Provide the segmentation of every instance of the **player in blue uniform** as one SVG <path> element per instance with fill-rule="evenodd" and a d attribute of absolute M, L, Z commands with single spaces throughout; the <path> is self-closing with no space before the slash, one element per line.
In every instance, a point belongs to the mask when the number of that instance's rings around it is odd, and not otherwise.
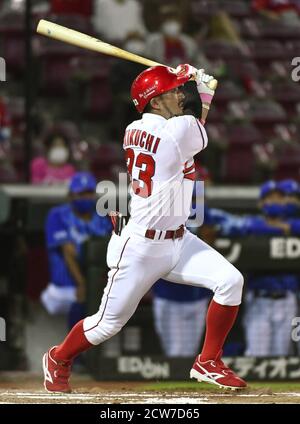
<path fill-rule="evenodd" d="M 192 286 L 185 286 L 160 279 L 153 287 L 153 309 L 156 331 L 160 338 L 164 353 L 169 357 L 192 357 L 199 349 L 200 342 L 205 328 L 205 318 L 209 301 L 211 297 L 211 293 L 209 290 Z"/>
<path fill-rule="evenodd" d="M 95 195 L 96 185 L 95 178 L 88 172 L 79 172 L 73 176 L 69 186 L 69 202 L 51 209 L 47 218 L 45 230 L 50 274 L 50 283 L 42 293 L 41 298 L 42 303 L 50 314 L 67 313 L 70 328 L 85 315 L 84 306 L 86 286 L 86 280 L 82 270 L 83 248 L 84 243 L 92 236 L 105 236 L 111 233 L 112 227 L 109 217 L 100 217 L 96 212 L 96 199 Z"/>
<path fill-rule="evenodd" d="M 291 323 L 297 312 L 297 299 L 296 295 L 299 285 L 298 276 L 290 273 L 273 273 L 267 272 L 265 273 L 254 273 L 248 276 L 246 299 L 245 305 L 246 311 L 244 318 L 245 331 L 247 348 L 245 353 L 249 356 L 259 356 L 288 355 L 290 350 L 291 342 Z M 263 214 L 259 216 L 247 217 L 247 233 L 252 235 L 285 236 L 290 234 L 290 226 L 283 218 L 285 207 L 284 194 L 279 184 L 273 181 L 269 181 L 261 186 L 259 205 Z"/>
<path fill-rule="evenodd" d="M 290 226 L 290 231 L 291 235 L 295 235 L 299 236 L 300 234 L 300 188 L 298 183 L 294 180 L 290 179 L 279 181 L 278 185 L 278 189 L 284 194 L 284 199 L 283 216 L 285 220 Z"/>

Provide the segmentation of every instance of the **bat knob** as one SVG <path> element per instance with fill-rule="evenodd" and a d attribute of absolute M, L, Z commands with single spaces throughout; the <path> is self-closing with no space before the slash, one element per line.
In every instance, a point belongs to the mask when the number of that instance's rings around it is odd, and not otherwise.
<path fill-rule="evenodd" d="M 218 83 L 219 82 L 215 79 L 212 80 L 207 83 L 207 86 L 212 90 L 216 90 Z"/>

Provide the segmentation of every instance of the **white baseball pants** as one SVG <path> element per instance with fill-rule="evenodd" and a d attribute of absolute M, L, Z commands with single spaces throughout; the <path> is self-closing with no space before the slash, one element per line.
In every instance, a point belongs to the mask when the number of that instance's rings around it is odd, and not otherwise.
<path fill-rule="evenodd" d="M 210 298 L 206 297 L 196 301 L 178 302 L 162 298 L 154 297 L 153 302 L 153 308 L 156 331 L 160 339 L 164 353 L 169 357 L 190 357 L 194 356 L 198 353 L 201 339 L 203 335 L 205 327 L 205 319 Z"/>
<path fill-rule="evenodd" d="M 285 298 L 275 300 L 270 298 L 254 297 L 253 293 L 249 291 L 246 296 L 245 307 L 246 305 L 246 312 L 244 318 L 244 322 L 246 341 L 246 356 L 273 356 L 289 355 L 292 342 L 292 320 L 297 314 L 297 297 L 296 293 L 288 292 Z"/>
<path fill-rule="evenodd" d="M 120 331 L 134 313 L 141 299 L 159 278 L 178 283 L 208 288 L 214 292 L 214 300 L 218 303 L 224 305 L 239 305 L 241 301 L 243 282 L 243 275 L 219 253 L 200 239 L 187 230 L 182 238 L 163 240 L 153 240 L 144 237 L 145 229 L 129 220 L 120 237 L 113 233 L 108 245 L 107 256 L 107 263 L 110 269 L 108 276 L 108 282 L 103 295 L 99 310 L 95 315 L 85 318 L 83 325 L 85 335 L 90 343 L 97 345 L 108 339 Z"/>

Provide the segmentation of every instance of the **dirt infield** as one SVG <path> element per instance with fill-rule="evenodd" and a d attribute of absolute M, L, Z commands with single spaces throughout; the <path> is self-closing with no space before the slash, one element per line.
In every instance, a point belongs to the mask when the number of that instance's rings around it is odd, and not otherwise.
<path fill-rule="evenodd" d="M 87 376 L 73 376 L 72 381 L 73 392 L 69 394 L 49 394 L 43 389 L 41 377 L 24 373 L 0 373 L 0 404 L 50 404 L 54 403 L 73 404 L 211 404 L 246 404 L 250 403 L 263 404 L 283 404 L 300 403 L 300 384 L 278 383 L 252 384 L 245 390 L 237 392 L 227 391 L 202 384 L 192 383 L 183 384 L 175 382 L 172 390 L 172 383 L 168 383 L 168 388 L 163 389 L 159 383 L 132 382 L 97 382 L 92 380 Z"/>

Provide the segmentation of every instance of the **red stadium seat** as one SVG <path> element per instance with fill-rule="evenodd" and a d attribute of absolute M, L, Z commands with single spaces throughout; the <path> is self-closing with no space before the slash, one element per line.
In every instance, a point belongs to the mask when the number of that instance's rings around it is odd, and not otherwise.
<path fill-rule="evenodd" d="M 111 113 L 112 107 L 112 95 L 109 84 L 106 78 L 94 78 L 90 83 L 88 88 L 85 111 L 86 116 L 92 119 L 99 119 L 99 117 L 107 116 Z"/>
<path fill-rule="evenodd" d="M 91 15 L 93 6 L 93 1 L 91 0 L 84 0 L 86 1 L 78 0 L 67 1 L 63 0 L 52 0 L 50 1 L 51 5 L 51 10 L 53 13 L 60 14 L 65 14 L 75 16 L 85 16 L 89 17 Z"/>
<path fill-rule="evenodd" d="M 22 181 L 22 179 L 20 179 L 18 174 L 15 169 L 12 163 L 5 162 L 7 163 L 1 163 L 0 166 L 0 183 L 4 183 L 2 184 L 9 183 L 16 183 Z"/>
<path fill-rule="evenodd" d="M 228 102 L 232 100 L 240 100 L 243 96 L 243 90 L 239 87 L 233 81 L 227 80 L 229 81 L 223 81 L 219 86 L 217 90 L 214 98 L 214 102 L 219 105 L 219 104 L 223 104 Z"/>
<path fill-rule="evenodd" d="M 46 19 L 48 20 L 75 30 L 78 31 L 89 34 L 89 35 L 93 35 L 93 31 L 91 23 L 90 18 L 89 16 L 84 16 L 76 14 L 50 14 L 52 15 L 47 15 Z M 66 2 L 64 3 L 68 3 L 70 2 Z M 81 2 L 84 3 L 86 2 Z"/>
<path fill-rule="evenodd" d="M 219 8 L 219 5 L 217 1 L 209 0 L 192 0 L 191 5 L 191 10 L 193 18 L 202 22 L 203 18 L 208 18 L 214 15 L 218 12 Z"/>
<path fill-rule="evenodd" d="M 240 50 L 237 46 L 231 43 L 222 41 L 213 40 L 209 40 L 205 42 L 205 44 L 198 47 L 203 48 L 204 52 L 208 59 L 215 60 L 217 56 L 217 58 L 224 59 L 225 61 L 229 60 L 233 60 L 237 61 L 240 60 L 245 59 L 245 53 Z"/>
<path fill-rule="evenodd" d="M 262 138 L 260 132 L 252 125 L 246 124 L 244 125 L 239 125 L 234 127 L 230 127 L 228 133 L 228 138 L 229 144 L 226 152 L 225 163 L 224 181 L 228 183 L 249 183 L 252 181 L 255 162 L 254 157 L 253 146 L 258 143 L 262 143 Z"/>
<path fill-rule="evenodd" d="M 88 81 L 94 78 L 107 78 L 109 77 L 113 59 L 110 57 L 105 55 L 101 55 L 94 53 L 89 52 L 87 55 L 74 57 L 71 61 L 72 77 L 80 80 L 84 80 Z"/>
<path fill-rule="evenodd" d="M 254 42 L 249 42 L 249 47 L 253 58 L 258 64 L 263 65 L 269 62 L 276 60 L 282 60 L 286 58 L 287 54 L 286 50 L 283 46 L 279 41 L 263 40 L 258 40 Z"/>
<path fill-rule="evenodd" d="M 229 14 L 230 16 L 240 18 L 244 18 L 252 15 L 251 5 L 250 2 L 241 1 L 227 0 L 226 0 L 222 2 L 222 10 L 223 10 Z"/>
<path fill-rule="evenodd" d="M 262 37 L 262 32 L 261 27 L 257 21 L 256 19 L 251 18 L 247 18 L 237 22 L 239 22 L 239 33 L 243 40 L 245 40 L 258 39 Z"/>
<path fill-rule="evenodd" d="M 255 103 L 255 104 L 251 106 L 250 114 L 250 118 L 253 123 L 260 128 L 270 127 L 272 124 L 283 123 L 287 122 L 287 116 L 285 111 L 282 106 L 274 101 L 271 101 L 263 99 L 259 100 L 259 98 Z"/>
<path fill-rule="evenodd" d="M 273 97 L 283 106 L 285 110 L 288 114 L 292 114 L 296 112 L 295 105 L 300 102 L 300 88 L 298 83 L 290 81 L 285 82 L 273 84 Z"/>
<path fill-rule="evenodd" d="M 290 178 L 298 180 L 300 179 L 300 148 L 289 148 L 282 152 L 278 158 L 278 163 L 277 168 L 275 172 L 275 178 L 279 180 L 283 179 Z"/>
<path fill-rule="evenodd" d="M 252 146 L 248 145 L 243 146 L 230 146 L 226 153 L 225 159 L 225 163 L 224 182 L 229 183 L 250 183 L 252 180 L 254 168 L 254 156 Z"/>
<path fill-rule="evenodd" d="M 0 18 L 0 46 L 1 56 L 5 58 L 6 63 L 7 71 L 14 73 L 19 73 L 25 69 L 25 46 L 24 29 L 25 22 L 23 14 L 15 12 L 11 12 L 4 15 Z"/>
<path fill-rule="evenodd" d="M 119 169 L 126 173 L 126 167 L 124 155 L 122 150 L 119 145 L 111 143 L 109 145 L 108 143 L 99 146 L 97 150 L 92 153 L 91 162 L 90 167 L 92 172 L 99 181 L 104 179 L 111 180 L 117 180 Z"/>
<path fill-rule="evenodd" d="M 262 24 L 261 31 L 261 35 L 264 39 L 285 40 L 299 40 L 300 34 L 300 28 L 296 26 L 286 25 L 282 23 L 277 22 L 273 23 L 266 23 L 265 21 L 263 26 Z"/>
<path fill-rule="evenodd" d="M 58 96 L 60 97 L 65 96 L 67 92 L 72 73 L 71 60 L 75 57 L 87 54 L 85 50 L 63 43 L 59 43 L 54 40 L 47 40 L 42 43 L 40 56 L 41 68 L 41 88 L 43 93 L 52 96 Z"/>
<path fill-rule="evenodd" d="M 216 15 L 220 10 L 220 0 L 193 0 L 191 3 L 191 9 L 194 16 L 198 16 L 202 19 Z M 251 15 L 251 9 L 250 5 L 246 2 L 242 1 L 222 0 L 222 10 L 223 10 L 233 17 L 241 18 L 243 17 L 247 17 Z"/>

